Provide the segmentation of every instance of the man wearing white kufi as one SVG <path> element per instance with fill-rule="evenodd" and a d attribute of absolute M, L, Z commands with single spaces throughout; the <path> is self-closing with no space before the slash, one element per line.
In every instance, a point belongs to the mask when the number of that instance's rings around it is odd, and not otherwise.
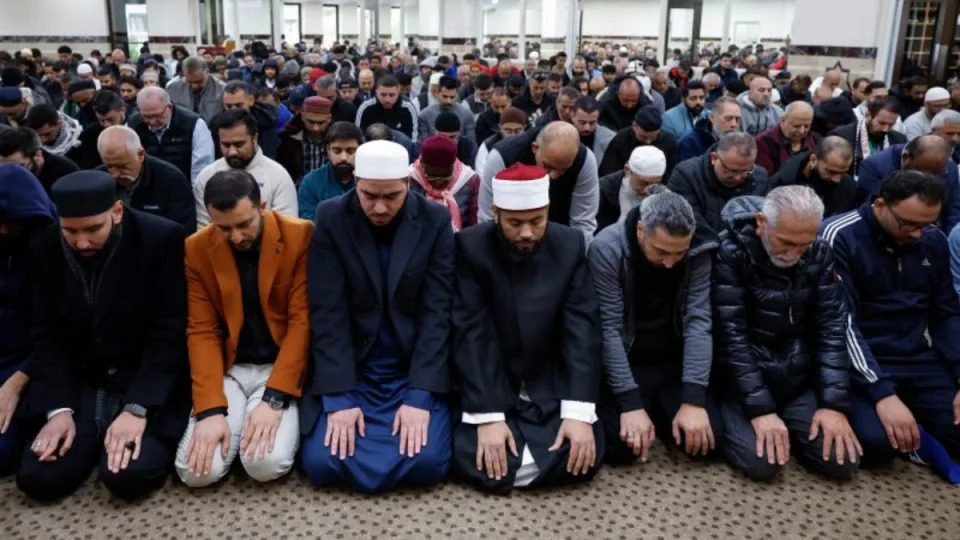
<path fill-rule="evenodd" d="M 615 171 L 599 179 L 601 195 L 597 217 L 597 234 L 606 227 L 623 219 L 630 210 L 638 206 L 647 193 L 647 189 L 652 185 L 661 184 L 667 167 L 666 155 L 658 148 L 653 146 L 638 146 L 631 153 L 629 160 L 622 170 Z"/>
<path fill-rule="evenodd" d="M 584 235 L 575 229 L 549 221 L 550 179 L 544 168 L 519 164 L 497 172 L 492 181 L 494 221 L 467 228 L 457 234 L 457 286 L 454 294 L 452 347 L 461 398 L 459 424 L 454 431 L 454 468 L 461 477 L 487 491 L 507 492 L 516 487 L 540 487 L 588 480 L 595 474 L 602 458 L 604 445 L 595 410 L 601 372 L 599 306 L 586 264 Z"/>
<path fill-rule="evenodd" d="M 342 484 L 362 492 L 384 492 L 400 485 L 428 485 L 441 481 L 449 471 L 451 455 L 450 420 L 444 396 L 448 390 L 449 331 L 453 283 L 454 243 L 450 214 L 446 208 L 408 191 L 408 154 L 402 146 L 388 141 L 372 141 L 359 146 L 355 156 L 356 190 L 318 205 L 315 230 L 307 262 L 308 274 L 307 292 L 312 331 L 312 368 L 304 385 L 301 405 L 302 469 L 315 485 Z"/>

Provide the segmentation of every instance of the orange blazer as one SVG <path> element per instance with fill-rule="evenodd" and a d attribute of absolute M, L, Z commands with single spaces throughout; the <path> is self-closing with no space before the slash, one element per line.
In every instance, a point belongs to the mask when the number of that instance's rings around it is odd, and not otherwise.
<path fill-rule="evenodd" d="M 194 413 L 228 405 L 223 391 L 224 375 L 235 361 L 239 337 L 244 320 L 241 286 L 237 267 L 230 244 L 222 238 L 212 224 L 191 235 L 186 241 L 185 258 L 188 299 L 188 317 L 187 338 L 192 381 Z M 258 270 L 259 294 L 265 321 L 280 350 L 266 386 L 299 398 L 310 345 L 310 333 L 307 297 L 307 255 L 312 236 L 313 226 L 311 222 L 268 211 L 265 215 Z"/>

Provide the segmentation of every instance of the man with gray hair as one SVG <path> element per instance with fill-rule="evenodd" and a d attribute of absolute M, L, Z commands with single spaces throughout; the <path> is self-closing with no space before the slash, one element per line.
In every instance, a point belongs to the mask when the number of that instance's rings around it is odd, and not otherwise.
<path fill-rule="evenodd" d="M 148 154 L 166 161 L 174 166 L 193 181 L 203 169 L 214 161 L 214 146 L 210 131 L 203 119 L 188 109 L 172 103 L 169 95 L 164 89 L 156 87 L 148 87 L 141 90 L 137 96 L 138 113 L 128 121 L 128 125 L 139 135 L 141 143 Z"/>
<path fill-rule="evenodd" d="M 849 357 L 845 341 L 848 317 L 843 289 L 836 275 L 833 257 L 825 240 L 817 237 L 825 207 L 816 193 L 807 186 L 782 186 L 771 191 L 766 197 L 739 197 L 729 202 L 722 211 L 727 234 L 722 235 L 714 266 L 712 295 L 717 365 L 724 435 L 723 448 L 730 463 L 751 479 L 772 480 L 794 453 L 812 470 L 833 478 L 850 479 L 863 452 L 847 418 L 852 404 Z"/>
<path fill-rule="evenodd" d="M 678 163 L 688 159 L 702 156 L 708 152 L 712 146 L 716 145 L 720 137 L 728 133 L 740 131 L 741 113 L 741 107 L 735 98 L 723 96 L 714 100 L 710 106 L 708 117 L 697 120 L 694 124 L 694 128 L 680 139 L 677 144 L 678 150 Z"/>
<path fill-rule="evenodd" d="M 960 164 L 960 113 L 952 109 L 945 109 L 935 115 L 931 123 L 931 133 L 944 139 L 949 145 L 951 149 L 951 160 L 956 164 Z"/>
<path fill-rule="evenodd" d="M 222 98 L 224 83 L 209 75 L 207 63 L 201 57 L 191 56 L 183 61 L 181 78 L 168 85 L 167 90 L 173 103 L 181 106 L 199 115 L 209 125 L 217 115 L 224 110 Z"/>
<path fill-rule="evenodd" d="M 644 462 L 657 433 L 664 440 L 671 440 L 692 456 L 705 456 L 716 448 L 721 434 L 720 415 L 708 392 L 713 352 L 713 338 L 711 334 L 710 283 L 713 254 L 719 243 L 708 234 L 698 234 L 694 210 L 685 199 L 660 185 L 652 185 L 639 206 L 630 211 L 624 220 L 601 231 L 590 246 L 588 258 L 592 279 L 599 299 L 603 337 L 603 359 L 606 383 L 602 388 L 596 411 L 606 434 L 606 460 L 610 463 L 629 463 L 639 456 Z"/>
<path fill-rule="evenodd" d="M 129 127 L 120 125 L 104 128 L 97 141 L 97 150 L 104 164 L 97 169 L 107 172 L 116 179 L 118 194 L 126 207 L 163 217 L 182 225 L 188 234 L 193 233 L 197 227 L 194 197 L 189 179 L 174 166 L 158 158 L 147 155 L 141 144 L 138 134 Z"/>
<path fill-rule="evenodd" d="M 686 198 L 693 208 L 699 223 L 705 225 L 715 236 L 723 227 L 721 212 L 724 207 L 731 199 L 741 196 L 764 196 L 769 190 L 768 176 L 764 169 L 755 165 L 757 150 L 756 142 L 752 136 L 746 133 L 735 132 L 724 135 L 719 141 L 715 149 L 700 157 L 682 162 L 674 170 L 667 184 L 670 189 Z"/>

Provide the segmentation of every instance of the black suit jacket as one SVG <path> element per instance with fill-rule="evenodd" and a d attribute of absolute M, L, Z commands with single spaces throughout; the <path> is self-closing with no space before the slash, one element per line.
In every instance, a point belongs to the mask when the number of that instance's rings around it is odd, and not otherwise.
<path fill-rule="evenodd" d="M 580 231 L 550 222 L 535 259 L 531 262 L 513 262 L 494 223 L 485 223 L 464 229 L 457 235 L 456 282 L 453 313 L 453 354 L 463 411 L 471 413 L 509 412 L 515 409 L 522 384 L 533 403 L 545 411 L 559 411 L 561 399 L 596 403 L 601 377 L 601 331 L 598 302 L 586 261 L 585 239 Z"/>
<path fill-rule="evenodd" d="M 123 395 L 122 404 L 138 404 L 148 409 L 148 425 L 153 424 L 159 433 L 174 439 L 182 436 L 190 410 L 189 368 L 186 353 L 186 290 L 184 266 L 184 230 L 171 221 L 125 208 L 118 248 L 106 269 L 98 300 L 91 307 L 85 299 L 81 282 L 68 266 L 63 250 L 59 224 L 54 224 L 37 233 L 31 241 L 32 267 L 35 275 L 32 337 L 34 366 L 25 404 L 29 414 L 40 419 L 49 411 L 60 408 L 79 409 L 81 387 L 103 388 Z"/>
<path fill-rule="evenodd" d="M 309 433 L 322 409 L 321 395 L 352 391 L 356 385 L 358 368 L 366 359 L 377 339 L 385 309 L 398 339 L 403 362 L 409 365 L 408 387 L 444 394 L 448 390 L 449 321 L 452 298 L 454 251 L 453 231 L 448 210 L 412 192 L 407 194 L 394 240 L 388 273 L 388 305 L 384 307 L 380 263 L 370 224 L 358 202 L 356 193 L 352 191 L 342 196 L 322 202 L 316 211 L 317 219 L 308 259 L 308 295 L 312 331 L 312 356 L 300 408 L 302 432 Z"/>

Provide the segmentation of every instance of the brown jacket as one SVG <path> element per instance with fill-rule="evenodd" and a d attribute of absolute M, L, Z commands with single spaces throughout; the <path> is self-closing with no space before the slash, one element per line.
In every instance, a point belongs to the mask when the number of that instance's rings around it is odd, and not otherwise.
<path fill-rule="evenodd" d="M 186 242 L 185 258 L 188 298 L 187 340 L 191 372 L 194 413 L 228 405 L 222 388 L 224 375 L 234 363 L 240 334 L 244 319 L 239 273 L 229 243 L 221 238 L 214 225 L 210 225 L 190 236 Z M 259 277 L 260 302 L 271 334 L 280 349 L 267 384 L 269 388 L 300 398 L 303 375 L 307 364 L 310 341 L 309 319 L 306 290 L 307 254 L 312 237 L 313 223 L 268 211 L 264 216 L 264 227 L 260 250 Z"/>

